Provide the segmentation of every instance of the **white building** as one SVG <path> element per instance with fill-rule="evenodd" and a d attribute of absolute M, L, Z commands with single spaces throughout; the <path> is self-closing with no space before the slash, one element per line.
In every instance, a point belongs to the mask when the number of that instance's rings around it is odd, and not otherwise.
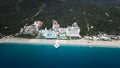
<path fill-rule="evenodd" d="M 19 35 L 28 35 L 35 36 L 37 34 L 35 33 L 37 30 L 38 32 L 43 23 L 41 22 L 43 21 L 35 21 L 34 24 L 30 25 L 27 25 L 27 24 L 22 28 L 21 29 Z"/>
<path fill-rule="evenodd" d="M 67 27 L 67 28 L 66 32 L 67 36 L 76 37 L 80 37 L 80 29 L 77 24 L 76 22 L 72 24 L 72 26 Z"/>
<path fill-rule="evenodd" d="M 64 38 L 66 37 L 64 36 L 77 37 L 81 37 L 80 34 L 80 29 L 77 24 L 76 22 L 72 24 L 73 25 L 66 28 L 59 28 L 61 27 L 57 28 L 56 29 L 55 23 L 54 21 L 52 28 L 54 30 L 47 30 L 45 27 L 45 30 L 41 30 L 40 32 L 42 33 L 44 37 L 49 38 L 57 38 L 57 34 L 59 34 L 59 38 L 60 36 Z M 57 24 L 58 24 L 58 23 L 57 22 Z"/>

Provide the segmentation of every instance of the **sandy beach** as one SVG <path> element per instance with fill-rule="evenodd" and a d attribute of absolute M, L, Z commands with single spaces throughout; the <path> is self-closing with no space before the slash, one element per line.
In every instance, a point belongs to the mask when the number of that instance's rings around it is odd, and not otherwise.
<path fill-rule="evenodd" d="M 61 45 L 61 44 L 65 44 L 65 46 L 83 46 L 96 47 L 109 47 L 116 48 L 120 48 L 120 40 L 116 41 L 115 40 L 111 41 L 95 41 L 82 39 L 74 40 L 58 40 L 44 39 L 33 39 L 19 38 L 6 38 L 4 39 L 0 39 L 0 43 L 26 43 L 35 44 L 33 43 L 38 44 L 55 44 L 56 42 Z"/>

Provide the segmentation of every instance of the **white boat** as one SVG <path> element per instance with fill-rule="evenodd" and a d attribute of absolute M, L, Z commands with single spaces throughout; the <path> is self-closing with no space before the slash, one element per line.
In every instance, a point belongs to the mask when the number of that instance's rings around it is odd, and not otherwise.
<path fill-rule="evenodd" d="M 55 49 L 56 48 L 59 48 L 60 45 L 58 44 L 54 44 Z"/>
<path fill-rule="evenodd" d="M 60 45 L 58 43 L 59 39 L 58 41 L 57 39 L 54 45 L 55 48 L 59 48 Z"/>

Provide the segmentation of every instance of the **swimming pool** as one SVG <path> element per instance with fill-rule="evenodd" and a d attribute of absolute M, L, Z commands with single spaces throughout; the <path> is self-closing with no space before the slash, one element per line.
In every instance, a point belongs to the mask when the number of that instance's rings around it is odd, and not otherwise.
<path fill-rule="evenodd" d="M 99 47 L 95 47 L 89 48 L 91 47 L 74 46 L 60 46 L 60 48 L 56 49 L 53 45 L 49 44 L 26 44 L 8 43 L 1 43 L 0 46 L 0 68 L 120 68 L 120 48 L 111 48 Z"/>

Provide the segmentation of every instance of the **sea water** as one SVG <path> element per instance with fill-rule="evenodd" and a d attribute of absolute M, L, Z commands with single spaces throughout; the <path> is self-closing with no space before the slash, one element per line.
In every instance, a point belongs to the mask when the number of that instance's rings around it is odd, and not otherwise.
<path fill-rule="evenodd" d="M 53 45 L 49 44 L 26 44 L 8 43 L 1 43 L 0 46 L 0 68 L 120 68 L 120 49 L 118 48 L 114 48 L 96 47 L 91 47 L 73 46 L 74 45 L 70 46 L 65 45 L 63 46 L 61 45 L 60 47 L 56 49 Z"/>

